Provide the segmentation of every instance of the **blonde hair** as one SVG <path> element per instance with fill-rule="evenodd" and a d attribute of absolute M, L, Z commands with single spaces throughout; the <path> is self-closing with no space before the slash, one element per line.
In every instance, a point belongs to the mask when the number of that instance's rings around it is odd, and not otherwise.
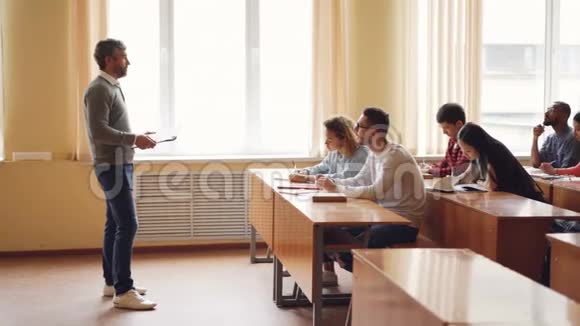
<path fill-rule="evenodd" d="M 359 146 L 356 137 L 354 133 L 354 122 L 347 118 L 342 116 L 338 116 L 324 121 L 324 125 L 327 130 L 332 132 L 339 138 L 345 140 L 344 148 L 344 152 L 346 156 L 351 156 L 358 147 Z"/>

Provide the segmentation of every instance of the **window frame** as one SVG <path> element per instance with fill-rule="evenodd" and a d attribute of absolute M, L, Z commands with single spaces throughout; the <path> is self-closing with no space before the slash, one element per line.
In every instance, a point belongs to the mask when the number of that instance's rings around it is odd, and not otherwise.
<path fill-rule="evenodd" d="M 263 109 L 260 105 L 261 100 L 260 59 L 260 0 L 244 0 L 246 9 L 245 16 L 245 48 L 246 60 L 245 67 L 246 71 L 245 108 L 244 116 L 245 125 L 244 144 L 234 156 L 239 157 L 269 156 L 276 157 L 308 157 L 310 149 L 306 147 L 299 154 L 293 150 L 288 153 L 265 152 L 259 147 L 261 131 L 264 124 L 260 118 Z M 159 107 L 164 109 L 158 111 L 157 119 L 161 122 L 159 133 L 165 135 L 171 134 L 177 130 L 177 109 L 175 101 L 176 90 L 175 79 L 175 68 L 174 0 L 159 0 L 159 36 L 160 54 L 159 58 L 160 80 Z M 169 142 L 154 152 L 140 151 L 136 157 L 144 160 L 157 157 L 196 157 L 194 153 L 177 152 L 176 142 Z M 224 156 L 224 154 L 215 156 Z"/>
<path fill-rule="evenodd" d="M 575 78 L 580 77 L 580 75 L 569 69 L 566 71 L 561 71 L 560 66 L 560 61 L 562 54 L 562 49 L 567 49 L 566 45 L 560 43 L 560 32 L 561 0 L 544 0 L 545 9 L 544 16 L 545 20 L 544 33 L 543 81 L 544 85 L 543 90 L 543 108 L 541 112 L 534 112 L 542 115 L 546 110 L 554 101 L 566 99 L 555 98 L 555 94 L 559 94 L 560 81 L 564 78 Z M 500 79 L 505 77 L 514 76 L 519 73 L 507 74 L 500 72 L 486 70 L 486 57 L 487 51 L 482 42 L 482 71 L 481 78 L 491 77 Z M 534 76 L 534 71 L 523 71 L 518 74 L 523 78 Z M 520 156 L 530 155 L 528 151 L 523 152 L 517 151 L 513 153 Z M 483 116 L 486 112 L 485 107 L 481 106 L 481 115 Z M 533 46 L 533 44 L 529 44 L 526 46 Z M 484 101 L 482 96 L 481 101 Z"/>

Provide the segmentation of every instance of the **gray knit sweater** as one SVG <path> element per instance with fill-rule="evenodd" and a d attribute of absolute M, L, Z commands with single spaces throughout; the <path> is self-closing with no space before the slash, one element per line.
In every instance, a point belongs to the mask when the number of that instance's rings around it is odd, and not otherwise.
<path fill-rule="evenodd" d="M 122 164 L 133 163 L 134 151 L 132 147 L 135 142 L 136 135 L 131 133 L 126 105 L 123 94 L 118 84 L 114 84 L 100 76 L 92 81 L 87 88 L 84 95 L 84 113 L 91 150 L 92 157 L 95 164 L 106 163 L 118 165 Z"/>

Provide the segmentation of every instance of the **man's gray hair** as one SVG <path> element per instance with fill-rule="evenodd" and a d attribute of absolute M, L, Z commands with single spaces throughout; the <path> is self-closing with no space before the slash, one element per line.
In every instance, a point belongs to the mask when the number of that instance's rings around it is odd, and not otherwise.
<path fill-rule="evenodd" d="M 99 67 L 99 69 L 104 70 L 105 68 L 105 59 L 109 56 L 113 56 L 115 49 L 123 50 L 127 49 L 125 45 L 122 41 L 114 39 L 108 38 L 109 39 L 102 40 L 98 42 L 95 48 L 93 56 Z"/>

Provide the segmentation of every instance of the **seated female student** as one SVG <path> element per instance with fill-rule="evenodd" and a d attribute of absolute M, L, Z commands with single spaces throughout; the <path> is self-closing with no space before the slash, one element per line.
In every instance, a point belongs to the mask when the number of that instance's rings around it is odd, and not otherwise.
<path fill-rule="evenodd" d="M 326 137 L 325 144 L 329 152 L 320 164 L 315 166 L 301 169 L 290 175 L 290 181 L 301 182 L 305 181 L 314 182 L 317 176 L 322 176 L 341 179 L 355 177 L 365 164 L 370 149 L 365 146 L 359 145 L 354 130 L 354 124 L 350 119 L 343 117 L 335 117 L 324 122 Z"/>
<path fill-rule="evenodd" d="M 566 175 L 570 175 L 580 177 L 580 163 L 573 167 L 567 168 L 555 168 L 549 163 L 541 163 L 540 167 L 545 173 L 549 174 Z M 580 111 L 574 115 L 573 122 L 575 143 L 576 155 L 580 156 Z M 575 158 L 580 162 L 580 157 Z"/>
<path fill-rule="evenodd" d="M 542 191 L 527 172 L 504 144 L 490 136 L 485 130 L 478 125 L 472 123 L 468 123 L 459 131 L 458 138 L 458 143 L 464 153 L 472 162 L 464 174 L 461 174 L 459 183 L 478 183 L 484 186 L 490 191 L 501 191 L 511 193 L 535 200 L 544 201 Z"/>
<path fill-rule="evenodd" d="M 318 178 L 322 176 L 337 179 L 343 179 L 355 177 L 363 167 L 367 159 L 370 150 L 364 145 L 360 145 L 354 131 L 354 124 L 350 119 L 343 117 L 336 117 L 323 122 L 326 129 L 326 139 L 325 144 L 329 152 L 320 164 L 315 166 L 296 171 L 290 177 L 290 181 L 301 182 L 307 181 L 313 182 Z M 323 286 L 334 286 L 338 285 L 338 279 L 334 267 L 334 263 L 330 258 L 325 256 L 325 262 L 323 268 Z"/>

